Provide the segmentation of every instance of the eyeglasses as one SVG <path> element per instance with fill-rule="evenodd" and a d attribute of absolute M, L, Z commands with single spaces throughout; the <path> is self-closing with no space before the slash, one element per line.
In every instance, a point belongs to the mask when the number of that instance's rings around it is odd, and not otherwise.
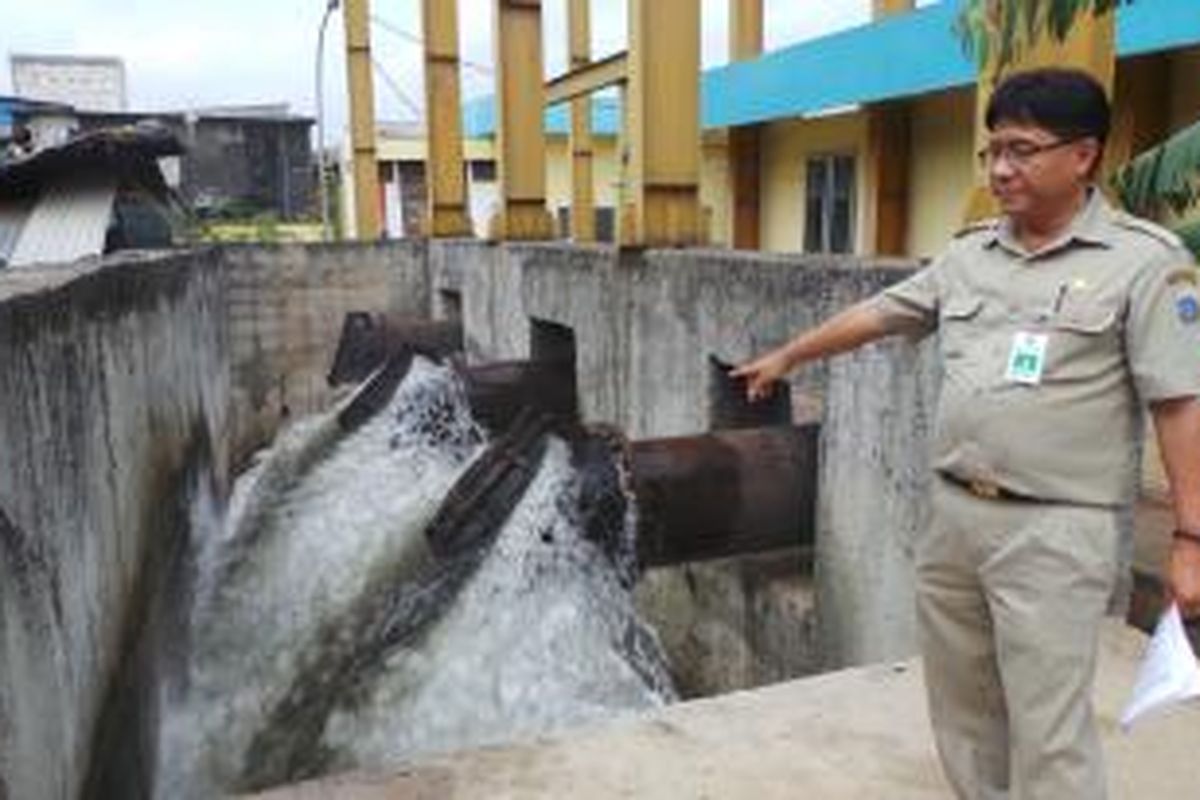
<path fill-rule="evenodd" d="M 976 154 L 981 168 L 987 169 L 1003 158 L 1012 166 L 1019 169 L 1027 166 L 1040 154 L 1064 147 L 1079 141 L 1081 136 L 1057 140 L 1043 145 L 1027 141 L 1017 141 L 991 144 L 987 147 L 980 150 Z"/>

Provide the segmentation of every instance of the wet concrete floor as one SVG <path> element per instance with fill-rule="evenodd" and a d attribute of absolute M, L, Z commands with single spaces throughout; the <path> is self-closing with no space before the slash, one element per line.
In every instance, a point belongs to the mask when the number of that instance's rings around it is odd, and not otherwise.
<path fill-rule="evenodd" d="M 461 753 L 435 759 L 387 777 L 349 776 L 281 789 L 261 796 L 262 800 L 501 800 L 608 800 L 615 797 L 648 800 L 816 798 L 823 800 L 947 800 L 952 796 L 939 773 L 924 705 L 922 674 L 917 662 L 854 669 L 673 706 L 660 712 L 524 744 Z M 1200 786 L 1200 704 L 1152 718 L 1128 736 L 1115 723 L 1133 682 L 1146 637 L 1114 620 L 1104 632 L 1096 701 L 1106 747 L 1113 800 L 1196 797 Z"/>

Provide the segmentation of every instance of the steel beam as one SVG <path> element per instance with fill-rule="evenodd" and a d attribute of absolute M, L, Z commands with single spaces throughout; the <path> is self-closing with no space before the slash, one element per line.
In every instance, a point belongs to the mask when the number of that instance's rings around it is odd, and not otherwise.
<path fill-rule="evenodd" d="M 763 52 L 764 30 L 763 0 L 729 0 L 729 14 L 730 26 L 729 53 L 731 61 L 739 61 L 757 58 Z"/>
<path fill-rule="evenodd" d="M 494 0 L 497 97 L 497 151 L 499 166 L 500 210 L 492 222 L 491 233 L 496 238 L 514 240 L 548 239 L 553 237 L 553 223 L 545 204 L 546 162 L 546 142 L 543 119 L 545 94 L 542 71 L 542 35 L 541 0 Z"/>
<path fill-rule="evenodd" d="M 597 62 L 581 61 L 577 63 L 573 54 L 571 71 L 555 77 L 546 84 L 546 103 L 548 107 L 561 103 L 574 100 L 607 87 L 619 85 L 627 80 L 628 62 L 628 51 L 622 51 Z M 575 4 L 583 0 L 570 0 Z"/>
<path fill-rule="evenodd" d="M 731 189 L 732 219 L 732 245 L 738 249 L 758 250 L 760 246 L 761 212 L 761 125 L 730 128 L 728 149 Z M 729 0 L 730 33 L 729 51 L 731 62 L 757 58 L 763 51 L 763 0 Z"/>
<path fill-rule="evenodd" d="M 374 96 L 369 27 L 369 0 L 345 0 L 344 15 L 350 114 L 355 231 L 357 239 L 376 240 L 382 234 L 378 168 L 376 160 Z"/>
<path fill-rule="evenodd" d="M 630 49 L 628 97 L 629 101 L 630 182 L 632 193 L 631 223 L 623 233 L 624 244 L 648 246 L 677 246 L 701 243 L 704 227 L 699 195 L 700 153 L 699 85 L 700 65 L 700 0 L 629 0 Z"/>
<path fill-rule="evenodd" d="M 458 42 L 458 0 L 422 0 L 427 130 L 427 208 L 424 231 L 431 237 L 454 237 L 471 235 L 471 226 L 466 204 L 467 191 L 464 173 Z"/>
<path fill-rule="evenodd" d="M 569 145 L 572 156 L 572 167 L 571 237 L 577 242 L 595 241 L 594 153 L 592 139 L 591 100 L 590 93 L 574 96 L 571 106 L 571 130 Z M 590 0 L 570 0 L 568 11 L 568 52 L 572 75 L 589 67 L 591 60 L 590 33 Z M 624 79 L 625 67 L 622 63 L 620 78 Z M 553 93 L 548 90 L 548 98 Z"/>
<path fill-rule="evenodd" d="M 1021 71 L 1043 67 L 1072 67 L 1088 72 L 1112 95 L 1116 66 L 1115 31 L 1115 15 L 1113 11 L 1097 16 L 1085 11 L 1079 15 L 1065 40 L 1060 43 L 1047 33 L 1028 51 L 1020 54 L 1017 61 L 1006 69 L 1005 75 Z M 981 72 L 976 94 L 975 149 L 983 148 L 987 140 L 987 130 L 984 121 L 986 110 L 994 87 L 1004 75 L 998 75 L 994 55 Z M 993 216 L 998 213 L 998 209 L 987 187 L 987 176 L 977 167 L 976 185 L 967 199 L 965 217 L 968 222 Z"/>

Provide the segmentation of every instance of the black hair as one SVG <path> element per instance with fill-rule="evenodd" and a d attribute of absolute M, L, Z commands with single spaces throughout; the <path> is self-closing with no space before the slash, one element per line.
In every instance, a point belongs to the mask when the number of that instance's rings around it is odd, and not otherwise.
<path fill-rule="evenodd" d="M 1109 133 L 1111 122 L 1111 110 L 1104 88 L 1089 74 L 1081 70 L 1061 68 L 1044 68 L 1016 73 L 1003 80 L 994 91 L 986 109 L 985 122 L 987 128 L 992 131 L 1000 124 L 1006 122 L 1035 125 L 1056 134 L 1061 139 L 1095 138 L 1103 145 Z"/>

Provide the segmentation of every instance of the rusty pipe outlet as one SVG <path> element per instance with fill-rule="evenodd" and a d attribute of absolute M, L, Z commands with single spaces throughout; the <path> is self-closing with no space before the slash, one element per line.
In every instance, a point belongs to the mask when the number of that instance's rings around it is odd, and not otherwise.
<path fill-rule="evenodd" d="M 404 350 L 441 359 L 462 351 L 463 345 L 462 322 L 432 321 L 390 314 L 375 314 L 364 312 L 350 312 L 345 316 L 341 333 L 327 381 L 331 386 L 365 380 L 391 357 Z"/>
<path fill-rule="evenodd" d="M 460 369 L 466 386 L 468 402 L 476 419 L 493 433 L 507 429 L 524 409 L 530 409 L 559 420 L 574 421 L 579 416 L 573 363 L 564 360 L 544 361 L 505 361 Z"/>
<path fill-rule="evenodd" d="M 818 424 L 724 431 L 700 436 L 634 441 L 626 448 L 633 491 L 637 499 L 639 555 L 642 566 L 649 567 L 753 553 L 779 548 L 812 545 L 815 524 L 816 482 L 819 428 Z"/>

